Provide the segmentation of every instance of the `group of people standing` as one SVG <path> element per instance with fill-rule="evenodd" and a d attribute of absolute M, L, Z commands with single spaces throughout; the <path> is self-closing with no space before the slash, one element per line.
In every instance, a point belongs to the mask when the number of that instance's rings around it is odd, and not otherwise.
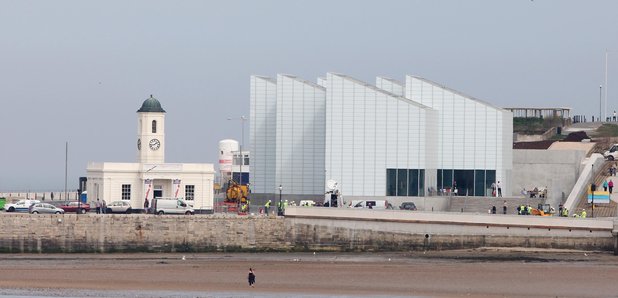
<path fill-rule="evenodd" d="M 610 178 L 609 183 L 607 179 L 605 180 L 604 181 L 602 185 L 605 192 L 609 190 L 610 195 L 613 191 L 614 184 L 612 180 Z"/>

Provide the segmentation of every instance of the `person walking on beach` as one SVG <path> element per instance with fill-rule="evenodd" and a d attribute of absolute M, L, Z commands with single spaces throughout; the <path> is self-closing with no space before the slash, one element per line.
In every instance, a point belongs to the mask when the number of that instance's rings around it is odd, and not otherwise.
<path fill-rule="evenodd" d="M 253 268 L 249 268 L 248 279 L 249 286 L 254 287 L 255 281 L 255 275 L 252 269 Z"/>

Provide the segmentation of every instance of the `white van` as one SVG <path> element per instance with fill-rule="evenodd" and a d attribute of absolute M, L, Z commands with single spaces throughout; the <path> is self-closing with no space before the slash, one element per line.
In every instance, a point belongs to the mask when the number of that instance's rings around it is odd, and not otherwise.
<path fill-rule="evenodd" d="M 357 200 L 353 200 L 350 206 L 350 207 L 355 208 L 376 209 L 384 210 L 385 209 L 392 209 L 392 206 L 385 200 L 363 200 L 361 201 Z"/>
<path fill-rule="evenodd" d="M 153 208 L 155 213 L 160 215 L 167 214 L 178 214 L 193 215 L 195 212 L 191 205 L 183 199 L 174 199 L 157 198 L 153 200 L 152 208 Z"/>

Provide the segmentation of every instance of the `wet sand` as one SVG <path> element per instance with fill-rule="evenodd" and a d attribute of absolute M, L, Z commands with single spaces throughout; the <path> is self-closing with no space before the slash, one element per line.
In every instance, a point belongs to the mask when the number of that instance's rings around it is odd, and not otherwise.
<path fill-rule="evenodd" d="M 290 296 L 323 297 L 329 296 L 442 297 L 468 296 L 475 297 L 617 297 L 618 257 L 608 253 L 557 251 L 480 249 L 442 252 L 386 253 L 268 253 L 246 254 L 57 254 L 42 255 L 12 254 L 0 255 L 0 296 L 26 296 L 167 297 L 286 297 Z M 256 288 L 249 288 L 246 277 L 249 266 L 256 269 Z"/>

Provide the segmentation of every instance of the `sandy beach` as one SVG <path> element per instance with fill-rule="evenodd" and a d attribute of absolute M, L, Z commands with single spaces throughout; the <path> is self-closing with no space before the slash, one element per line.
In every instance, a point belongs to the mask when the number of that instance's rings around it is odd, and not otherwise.
<path fill-rule="evenodd" d="M 458 296 L 481 297 L 615 297 L 618 289 L 615 279 L 618 274 L 618 257 L 611 254 L 570 251 L 479 249 L 441 252 L 387 253 L 278 253 L 238 254 L 215 253 L 211 254 L 63 254 L 38 255 L 16 254 L 0 255 L 0 295 L 11 297 L 35 296 L 150 297 L 326 297 L 332 296 L 353 297 L 359 296 L 410 297 L 454 297 Z M 246 278 L 248 267 L 254 267 L 257 277 L 256 288 L 249 288 Z"/>

